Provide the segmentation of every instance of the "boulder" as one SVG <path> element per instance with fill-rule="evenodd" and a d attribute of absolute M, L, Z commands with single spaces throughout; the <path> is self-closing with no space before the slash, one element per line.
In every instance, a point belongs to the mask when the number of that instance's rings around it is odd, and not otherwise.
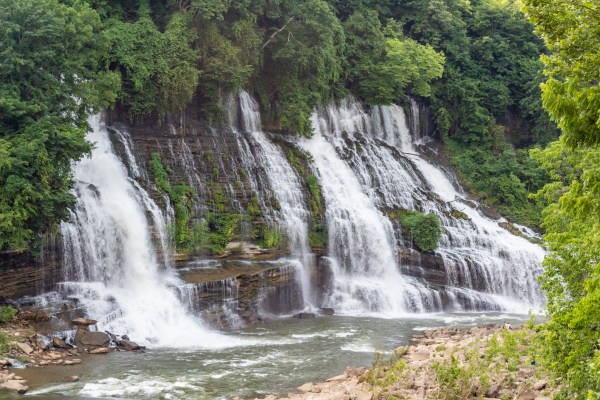
<path fill-rule="evenodd" d="M 296 389 L 301 393 L 306 393 L 311 392 L 314 386 L 314 384 L 312 383 L 306 383 Z"/>
<path fill-rule="evenodd" d="M 52 342 L 53 347 L 58 348 L 66 348 L 67 346 L 63 339 L 58 338 L 54 338 L 53 337 Z"/>
<path fill-rule="evenodd" d="M 110 336 L 103 332 L 85 332 L 81 337 L 80 341 L 83 345 L 92 346 L 98 346 L 102 347 L 108 345 L 110 341 Z"/>
<path fill-rule="evenodd" d="M 82 327 L 87 327 L 91 325 L 93 325 L 97 323 L 97 321 L 95 320 L 84 318 L 78 318 L 71 321 L 72 324 L 75 325 Z"/>
<path fill-rule="evenodd" d="M 76 382 L 80 380 L 80 377 L 75 375 L 73 376 L 71 376 L 71 380 L 72 382 Z"/>
<path fill-rule="evenodd" d="M 317 316 L 313 313 L 306 312 L 302 312 L 294 315 L 293 314 L 293 318 L 300 319 L 311 319 L 316 317 Z"/>
<path fill-rule="evenodd" d="M 320 312 L 321 312 L 322 315 L 334 315 L 335 312 L 333 308 L 321 308 Z"/>
<path fill-rule="evenodd" d="M 101 348 L 97 348 L 90 351 L 90 354 L 106 354 L 110 352 L 110 351 L 108 348 L 104 347 L 99 347 Z"/>
<path fill-rule="evenodd" d="M 28 344 L 26 343 L 17 343 L 17 345 L 24 353 L 28 355 L 34 352 L 33 348 Z"/>
<path fill-rule="evenodd" d="M 6 389 L 10 390 L 15 391 L 20 394 L 24 394 L 28 391 L 28 387 L 24 385 L 23 386 L 24 381 L 11 380 L 9 381 L 4 383 L 0 385 L 0 387 Z"/>
<path fill-rule="evenodd" d="M 8 367 L 12 365 L 12 364 L 9 360 L 1 359 L 0 360 L 0 367 Z"/>
<path fill-rule="evenodd" d="M 67 365 L 74 365 L 81 364 L 82 360 L 80 359 L 72 359 L 68 360 L 65 360 L 64 364 Z"/>
<path fill-rule="evenodd" d="M 126 351 L 128 351 L 142 350 L 146 347 L 140 346 L 136 343 L 128 340 L 121 340 L 117 342 L 117 346 L 121 348 Z"/>

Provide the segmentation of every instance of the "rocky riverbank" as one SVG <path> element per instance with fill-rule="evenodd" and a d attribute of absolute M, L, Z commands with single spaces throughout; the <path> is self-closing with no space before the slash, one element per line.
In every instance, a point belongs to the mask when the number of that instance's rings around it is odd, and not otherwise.
<path fill-rule="evenodd" d="M 16 391 L 22 395 L 29 390 L 26 380 L 19 376 L 17 367 L 30 367 L 37 368 L 52 365 L 74 366 L 82 363 L 87 355 L 106 354 L 113 351 L 141 351 L 145 348 L 131 341 L 125 336 L 121 338 L 106 332 L 91 331 L 89 327 L 95 325 L 96 321 L 84 318 L 76 318 L 70 323 L 77 328 L 74 338 L 60 337 L 50 337 L 36 333 L 35 324 L 49 320 L 51 316 L 42 311 L 32 312 L 25 311 L 19 314 L 18 318 L 7 324 L 0 325 L 0 398 L 2 390 Z M 72 381 L 78 381 L 80 377 L 74 374 L 70 377 Z"/>
<path fill-rule="evenodd" d="M 306 383 L 298 388 L 298 392 L 279 397 L 275 395 L 266 396 L 261 400 L 344 400 L 463 399 L 479 398 L 492 399 L 549 400 L 558 389 L 535 359 L 530 342 L 533 332 L 523 327 L 496 326 L 469 328 L 444 328 L 425 331 L 423 335 L 413 338 L 411 346 L 397 348 L 391 356 L 377 355 L 371 369 L 347 369 L 344 374 L 333 377 L 321 383 Z"/>

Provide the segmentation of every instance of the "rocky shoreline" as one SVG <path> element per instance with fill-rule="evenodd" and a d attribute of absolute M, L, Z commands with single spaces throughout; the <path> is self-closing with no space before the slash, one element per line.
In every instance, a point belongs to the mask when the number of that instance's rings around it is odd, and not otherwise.
<path fill-rule="evenodd" d="M 410 346 L 397 348 L 388 359 L 378 355 L 371 369 L 362 368 L 356 369 L 349 368 L 342 374 L 318 383 L 307 383 L 297 388 L 298 392 L 284 396 L 270 395 L 256 400 L 377 400 L 424 399 L 499 399 L 548 400 L 560 389 L 548 376 L 544 369 L 536 363 L 530 342 L 533 332 L 521 326 L 514 327 L 508 326 L 491 325 L 483 327 L 463 328 L 443 328 L 425 331 L 422 335 L 414 337 Z"/>
<path fill-rule="evenodd" d="M 4 355 L 0 357 L 0 394 L 2 389 L 24 394 L 29 390 L 26 380 L 14 372 L 15 365 L 37 368 L 52 365 L 74 366 L 82 363 L 85 356 L 89 354 L 94 355 L 105 354 L 115 351 L 142 351 L 146 348 L 138 345 L 125 336 L 121 337 L 105 332 L 91 331 L 89 327 L 95 325 L 97 321 L 84 318 L 76 318 L 70 323 L 77 328 L 74 339 L 56 337 L 50 338 L 36 332 L 32 324 L 46 321 L 50 319 L 50 315 L 42 311 L 34 312 L 26 311 L 20 313 L 16 320 L 8 324 L 0 325 L 0 333 L 4 338 L 4 345 L 7 350 Z M 79 375 L 71 375 L 71 381 L 79 381 Z"/>
<path fill-rule="evenodd" d="M 533 332 L 527 328 L 493 325 L 483 327 L 461 328 L 442 328 L 424 331 L 422 335 L 413 336 L 411 345 L 397 348 L 391 355 L 377 354 L 371 368 L 347 368 L 344 373 L 319 383 L 307 383 L 297 388 L 298 392 L 283 396 L 272 394 L 257 400 L 371 400 L 430 399 L 503 399 L 548 400 L 560 388 L 549 379 L 542 366 L 537 365 L 530 343 Z M 5 356 L 0 357 L 0 392 L 7 390 L 23 394 L 28 391 L 27 382 L 12 368 L 14 363 L 36 368 L 51 365 L 75 366 L 94 354 L 104 354 L 114 351 L 144 351 L 143 347 L 137 345 L 126 338 L 88 329 L 97 321 L 81 318 L 71 321 L 78 330 L 73 340 L 56 338 L 43 340 L 35 331 L 29 323 L 45 319 L 43 314 L 21 314 L 20 319 L 0 327 L 0 332 L 10 338 L 9 349 Z M 79 380 L 79 376 L 73 375 L 69 378 L 74 381 Z"/>

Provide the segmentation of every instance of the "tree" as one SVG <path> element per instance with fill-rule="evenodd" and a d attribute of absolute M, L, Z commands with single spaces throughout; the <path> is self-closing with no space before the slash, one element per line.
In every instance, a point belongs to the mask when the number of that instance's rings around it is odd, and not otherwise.
<path fill-rule="evenodd" d="M 277 17 L 278 26 L 267 32 L 267 38 L 263 44 L 264 58 L 261 76 L 264 81 L 263 88 L 269 93 L 268 97 L 279 99 L 278 103 L 280 122 L 283 127 L 294 129 L 301 135 L 309 135 L 311 131 L 309 118 L 317 104 L 328 99 L 339 89 L 341 70 L 341 55 L 344 50 L 344 33 L 341 24 L 328 4 L 322 0 L 309 0 L 295 4 L 284 4 Z"/>
<path fill-rule="evenodd" d="M 570 145 L 591 145 L 600 143 L 600 68 L 600 7 L 597 2 L 585 0 L 525 0 L 524 10 L 536 27 L 536 32 L 540 34 L 551 53 L 542 57 L 546 67 L 545 72 L 548 80 L 542 85 L 544 106 L 561 129 L 565 142 Z"/>
<path fill-rule="evenodd" d="M 71 187 L 71 163 L 90 151 L 90 144 L 84 140 L 87 129 L 87 115 L 114 102 L 119 81 L 117 74 L 99 70 L 100 59 L 105 50 L 101 36 L 101 24 L 97 13 L 88 6 L 78 2 L 71 7 L 54 0 L 26 0 L 20 1 L 0 0 L 0 125 L 0 237 L 0 249 L 24 250 L 40 242 L 40 235 L 53 230 L 58 222 L 67 218 L 68 208 L 74 204 L 74 197 L 68 192 Z"/>
<path fill-rule="evenodd" d="M 543 213 L 543 226 L 546 230 L 544 237 L 549 250 L 544 262 L 545 271 L 541 281 L 548 298 L 547 312 L 549 321 L 540 327 L 539 343 L 543 360 L 552 371 L 562 378 L 561 399 L 591 399 L 600 397 L 600 314 L 598 306 L 600 299 L 600 180 L 600 96 L 598 63 L 600 59 L 600 9 L 595 2 L 579 0 L 526 0 L 524 10 L 535 24 L 551 53 L 542 57 L 546 68 L 547 81 L 542 85 L 544 106 L 561 129 L 561 139 L 551 144 L 544 150 L 534 150 L 531 155 L 549 171 L 552 181 L 536 194 L 536 198 L 548 205 Z"/>
<path fill-rule="evenodd" d="M 531 153 L 550 172 L 553 182 L 545 186 L 535 197 L 548 205 L 543 212 L 544 221 L 542 225 L 546 231 L 544 238 L 548 245 L 549 252 L 544 261 L 545 271 L 541 281 L 548 298 L 547 310 L 548 322 L 541 327 L 539 339 L 542 357 L 547 366 L 563 379 L 563 398 L 587 399 L 600 397 L 600 317 L 600 312 L 597 305 L 600 300 L 600 272 L 598 265 L 600 254 L 600 154 L 596 148 L 571 148 L 563 136 L 559 141 L 553 143 L 544 150 L 536 150 Z"/>

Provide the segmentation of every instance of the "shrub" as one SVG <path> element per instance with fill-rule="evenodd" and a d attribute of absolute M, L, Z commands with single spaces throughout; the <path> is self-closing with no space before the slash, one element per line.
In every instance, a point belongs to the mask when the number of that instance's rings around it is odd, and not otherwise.
<path fill-rule="evenodd" d="M 7 353 L 10 350 L 9 337 L 6 333 L 2 332 L 0 332 L 0 355 Z"/>
<path fill-rule="evenodd" d="M 416 211 L 408 211 L 401 219 L 400 221 L 404 230 L 408 232 L 415 245 L 421 250 L 425 252 L 432 252 L 438 247 L 438 243 L 442 233 L 442 228 L 439 218 L 433 213 L 426 214 Z"/>
<path fill-rule="evenodd" d="M 17 313 L 17 311 L 14 307 L 10 306 L 0 306 L 0 323 L 5 323 L 13 319 Z"/>

